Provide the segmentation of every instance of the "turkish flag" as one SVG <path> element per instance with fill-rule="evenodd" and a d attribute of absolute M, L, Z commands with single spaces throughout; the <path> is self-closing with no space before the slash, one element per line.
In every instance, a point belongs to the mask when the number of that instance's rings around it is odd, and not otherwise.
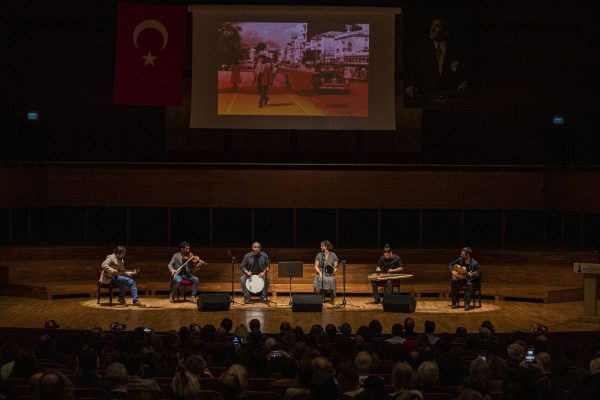
<path fill-rule="evenodd" d="M 118 10 L 115 59 L 114 103 L 119 104 L 144 105 L 177 105 L 181 104 L 184 66 L 184 49 L 186 14 L 186 6 L 173 6 L 118 3 Z"/>

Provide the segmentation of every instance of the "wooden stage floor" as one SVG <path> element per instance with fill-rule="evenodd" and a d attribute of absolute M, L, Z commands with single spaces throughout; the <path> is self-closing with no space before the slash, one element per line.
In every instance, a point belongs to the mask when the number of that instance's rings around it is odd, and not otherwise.
<path fill-rule="evenodd" d="M 525 302 L 484 300 L 482 307 L 466 312 L 462 308 L 453 310 L 449 308 L 447 299 L 423 298 L 417 300 L 416 312 L 411 314 L 383 312 L 381 304 L 375 305 L 371 303 L 371 298 L 366 296 L 348 296 L 346 308 L 337 308 L 330 303 L 326 302 L 321 313 L 292 312 L 288 296 L 278 296 L 277 301 L 267 305 L 256 302 L 250 305 L 240 304 L 243 298 L 239 295 L 229 311 L 213 312 L 199 312 L 191 302 L 170 304 L 167 297 L 148 297 L 142 298 L 148 307 L 140 308 L 132 306 L 130 297 L 126 306 L 116 305 L 108 306 L 108 298 L 102 297 L 100 306 L 96 304 L 96 299 L 86 298 L 75 298 L 47 300 L 27 298 L 0 296 L 0 327 L 42 328 L 45 320 L 56 319 L 63 329 L 89 329 L 95 327 L 109 328 L 110 324 L 116 321 L 126 324 L 128 331 L 139 326 L 150 327 L 158 331 L 166 331 L 176 329 L 194 322 L 203 325 L 210 323 L 218 326 L 223 318 L 230 317 L 236 326 L 241 323 L 247 324 L 254 317 L 261 321 L 263 331 L 267 333 L 278 333 L 281 321 L 286 320 L 308 331 L 312 325 L 333 323 L 337 326 L 345 322 L 350 323 L 354 332 L 361 326 L 374 319 L 381 320 L 386 334 L 390 332 L 392 324 L 403 321 L 408 315 L 415 319 L 418 331 L 422 330 L 425 320 L 434 320 L 437 325 L 437 332 L 454 332 L 457 326 L 465 326 L 469 332 L 475 333 L 483 320 L 491 320 L 499 332 L 529 331 L 533 323 L 541 323 L 549 327 L 551 332 L 582 331 L 600 330 L 600 324 L 578 322 L 575 318 L 583 313 L 583 301 L 551 304 Z M 342 302 L 339 296 L 336 303 Z"/>

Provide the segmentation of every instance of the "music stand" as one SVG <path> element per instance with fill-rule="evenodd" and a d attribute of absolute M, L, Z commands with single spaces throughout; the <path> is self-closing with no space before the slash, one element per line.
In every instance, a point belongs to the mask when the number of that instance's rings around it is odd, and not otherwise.
<path fill-rule="evenodd" d="M 281 278 L 289 277 L 289 287 L 290 297 L 289 304 L 292 304 L 292 278 L 295 277 L 303 278 L 303 261 L 282 261 L 278 263 L 278 277 Z"/>

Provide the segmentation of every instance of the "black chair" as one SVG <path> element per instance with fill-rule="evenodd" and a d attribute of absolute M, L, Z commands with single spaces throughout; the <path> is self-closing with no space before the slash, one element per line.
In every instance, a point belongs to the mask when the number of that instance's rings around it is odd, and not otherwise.
<path fill-rule="evenodd" d="M 476 284 L 472 285 L 473 290 L 473 294 L 471 298 L 473 307 L 477 306 L 476 305 L 476 299 L 478 298 L 479 307 L 481 308 L 482 304 L 481 297 L 481 285 L 482 279 L 481 272 L 479 272 L 479 280 Z M 464 292 L 468 289 L 468 285 L 467 284 L 463 284 L 459 286 L 459 304 L 460 302 L 460 295 L 462 291 L 464 296 Z"/>
<path fill-rule="evenodd" d="M 103 272 L 103 271 L 102 267 L 98 267 L 97 270 L 97 282 L 98 286 L 97 291 L 97 304 L 100 304 L 101 289 L 104 288 L 109 290 L 109 305 L 112 306 L 113 292 L 112 294 L 113 289 L 119 289 L 119 286 L 111 281 L 111 283 L 105 284 L 100 281 L 100 278 Z"/>

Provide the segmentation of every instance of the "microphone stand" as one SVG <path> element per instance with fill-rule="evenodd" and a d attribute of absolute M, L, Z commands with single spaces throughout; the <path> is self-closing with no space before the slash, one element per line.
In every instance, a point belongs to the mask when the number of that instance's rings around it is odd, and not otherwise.
<path fill-rule="evenodd" d="M 324 280 L 325 268 L 325 264 L 326 260 L 324 259 L 321 265 L 322 265 L 321 272 L 321 287 L 322 303 L 324 303 L 325 296 L 324 291 Z"/>
<path fill-rule="evenodd" d="M 336 305 L 336 308 L 345 308 L 346 306 L 346 286 L 345 288 L 346 280 L 346 260 L 342 260 L 343 278 L 343 294 L 342 301 L 340 304 Z"/>
<path fill-rule="evenodd" d="M 236 258 L 232 255 L 230 251 L 227 251 L 227 253 L 231 258 L 231 287 L 230 302 L 231 304 L 235 304 L 235 300 L 234 281 L 234 269 L 236 261 Z"/>
<path fill-rule="evenodd" d="M 290 295 L 289 300 L 289 305 L 292 305 L 292 274 L 290 271 L 289 276 L 289 291 Z"/>

